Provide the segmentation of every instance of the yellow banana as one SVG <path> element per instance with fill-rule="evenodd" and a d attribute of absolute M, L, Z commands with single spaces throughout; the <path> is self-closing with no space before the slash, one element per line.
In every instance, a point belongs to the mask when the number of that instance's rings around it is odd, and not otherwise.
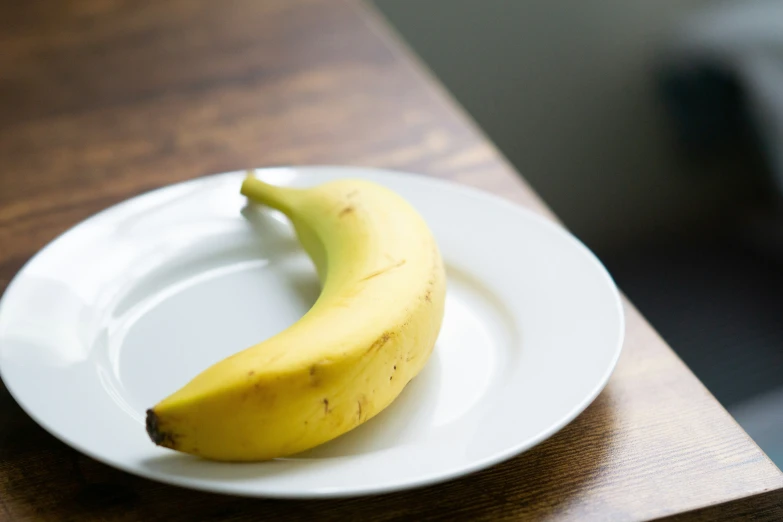
<path fill-rule="evenodd" d="M 442 323 L 447 279 L 438 247 L 422 217 L 399 195 L 377 184 L 361 180 L 337 180 L 306 189 L 276 187 L 248 175 L 240 191 L 252 201 L 278 209 L 289 217 L 306 252 L 312 258 L 323 286 L 321 294 L 309 312 L 289 328 L 210 367 L 147 412 L 147 432 L 155 444 L 211 459 L 229 461 L 258 461 L 291 455 L 322 444 L 360 425 L 387 407 L 422 369 L 431 354 Z"/>

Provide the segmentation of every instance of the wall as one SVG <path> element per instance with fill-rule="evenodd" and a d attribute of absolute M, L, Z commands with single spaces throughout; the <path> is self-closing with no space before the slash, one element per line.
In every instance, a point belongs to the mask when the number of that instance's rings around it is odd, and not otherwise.
<path fill-rule="evenodd" d="M 691 0 L 375 0 L 376 5 L 570 228 L 593 248 L 606 249 L 638 239 L 678 232 L 688 223 L 709 220 L 731 195 L 731 180 L 688 163 L 678 156 L 667 117 L 659 104 L 650 69 L 659 42 L 677 15 L 702 2 Z"/>

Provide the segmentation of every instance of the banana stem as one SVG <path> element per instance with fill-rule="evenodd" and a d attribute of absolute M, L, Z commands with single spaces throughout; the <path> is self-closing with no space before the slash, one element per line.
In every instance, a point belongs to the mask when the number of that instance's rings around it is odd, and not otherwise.
<path fill-rule="evenodd" d="M 240 189 L 241 194 L 247 197 L 252 201 L 256 203 L 263 204 L 281 211 L 286 212 L 291 209 L 291 197 L 296 189 L 281 187 L 270 184 L 262 181 L 248 173 Z"/>

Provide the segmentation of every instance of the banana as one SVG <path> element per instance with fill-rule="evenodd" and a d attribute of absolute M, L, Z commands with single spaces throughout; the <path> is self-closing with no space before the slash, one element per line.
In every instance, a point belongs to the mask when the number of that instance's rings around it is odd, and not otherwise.
<path fill-rule="evenodd" d="M 446 289 L 446 275 L 438 247 L 424 220 L 403 198 L 387 188 L 368 181 L 343 179 L 304 189 L 273 186 L 249 175 L 242 184 L 241 193 L 253 202 L 277 209 L 289 218 L 305 251 L 312 259 L 321 282 L 321 294 L 309 311 L 289 328 L 210 367 L 147 412 L 146 431 L 156 445 L 219 461 L 260 461 L 297 454 L 335 438 L 364 423 L 387 407 L 422 369 L 431 354 L 442 323 Z"/>

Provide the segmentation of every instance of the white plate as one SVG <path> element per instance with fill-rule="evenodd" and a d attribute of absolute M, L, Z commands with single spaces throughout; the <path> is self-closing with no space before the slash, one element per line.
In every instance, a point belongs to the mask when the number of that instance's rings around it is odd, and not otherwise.
<path fill-rule="evenodd" d="M 13 280 L 0 303 L 0 368 L 4 382 L 23 409 L 50 433 L 93 458 L 132 473 L 180 486 L 239 495 L 300 498 L 356 495 L 392 491 L 442 481 L 486 467 L 516 455 L 552 435 L 584 410 L 604 387 L 620 354 L 624 330 L 621 303 L 613 281 L 596 258 L 561 227 L 500 199 L 461 186 L 417 176 L 357 168 L 315 167 L 262 169 L 256 175 L 275 183 L 303 186 L 338 177 L 361 177 L 386 185 L 406 197 L 426 218 L 443 252 L 449 279 L 444 324 L 433 355 L 423 371 L 388 409 L 350 433 L 295 458 L 249 464 L 209 462 L 154 446 L 145 433 L 144 412 L 206 367 L 294 323 L 316 299 L 319 287 L 315 272 L 282 215 L 269 211 L 253 223 L 240 214 L 246 200 L 238 193 L 243 172 L 210 176 L 150 192 L 101 212 L 62 235 L 35 256 Z"/>

